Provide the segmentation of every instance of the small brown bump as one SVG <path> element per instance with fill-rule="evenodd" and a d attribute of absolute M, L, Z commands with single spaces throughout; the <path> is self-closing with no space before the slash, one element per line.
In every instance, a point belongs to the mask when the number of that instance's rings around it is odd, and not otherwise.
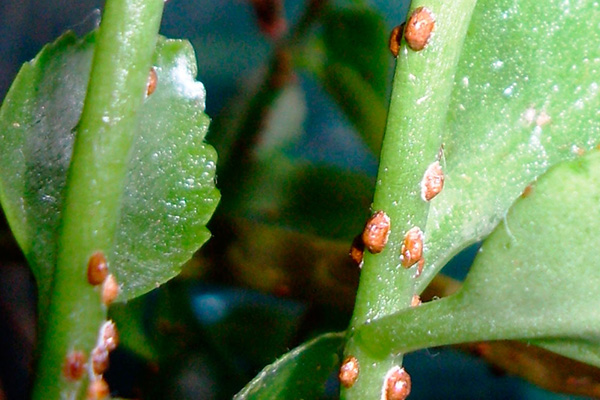
<path fill-rule="evenodd" d="M 403 400 L 407 398 L 410 393 L 411 389 L 411 379 L 409 374 L 403 368 L 395 367 L 390 370 L 386 376 L 385 389 L 385 400 Z"/>
<path fill-rule="evenodd" d="M 109 351 L 103 346 L 97 346 L 92 352 L 91 356 L 93 372 L 98 375 L 102 375 L 108 368 L 109 364 Z"/>
<path fill-rule="evenodd" d="M 109 274 L 105 280 L 102 287 L 102 302 L 107 306 L 111 304 L 117 297 L 120 291 L 119 286 L 113 274 Z"/>
<path fill-rule="evenodd" d="M 526 198 L 526 197 L 530 196 L 533 191 L 533 186 L 530 184 L 525 187 L 521 195 L 522 198 Z"/>
<path fill-rule="evenodd" d="M 71 381 L 75 381 L 80 380 L 83 376 L 85 372 L 86 357 L 84 353 L 80 351 L 73 351 L 68 354 L 63 365 L 63 374 L 67 380 Z"/>
<path fill-rule="evenodd" d="M 418 261 L 417 266 L 417 270 L 415 276 L 415 277 L 419 277 L 421 274 L 424 268 L 425 260 L 426 259 L 422 258 Z"/>
<path fill-rule="evenodd" d="M 116 326 L 113 321 L 110 320 L 105 322 L 101 328 L 101 341 L 105 348 L 109 351 L 113 351 L 117 347 L 119 339 L 117 330 Z"/>
<path fill-rule="evenodd" d="M 402 267 L 409 268 L 422 259 L 423 249 L 423 234 L 419 227 L 413 227 L 406 233 L 404 241 L 401 250 L 401 256 L 400 256 Z"/>
<path fill-rule="evenodd" d="M 341 366 L 339 372 L 339 378 L 340 382 L 344 387 L 348 388 L 352 387 L 358 378 L 359 372 L 359 364 L 357 359 L 353 356 L 346 357 Z"/>
<path fill-rule="evenodd" d="M 421 182 L 421 196 L 423 200 L 427 202 L 430 201 L 442 191 L 444 183 L 444 174 L 441 166 L 438 160 L 430 164 L 427 168 Z"/>
<path fill-rule="evenodd" d="M 387 242 L 390 230 L 390 220 L 386 213 L 382 211 L 378 211 L 372 215 L 370 219 L 367 222 L 362 235 L 362 239 L 365 246 L 371 253 L 380 253 L 384 248 Z"/>
<path fill-rule="evenodd" d="M 419 51 L 425 48 L 430 38 L 435 25 L 435 20 L 430 10 L 424 7 L 420 7 L 415 9 L 406 23 L 406 28 L 404 32 L 404 36 L 407 43 L 410 48 L 415 51 Z"/>
<path fill-rule="evenodd" d="M 99 285 L 104 282 L 108 274 L 108 270 L 106 258 L 102 252 L 95 252 L 90 258 L 88 262 L 87 271 L 87 278 L 89 283 L 94 286 Z"/>
<path fill-rule="evenodd" d="M 147 96 L 150 96 L 156 89 L 158 81 L 158 77 L 156 71 L 154 67 L 151 67 L 148 78 L 146 92 Z"/>
<path fill-rule="evenodd" d="M 401 42 L 405 24 L 397 25 L 391 32 L 389 40 L 389 49 L 392 54 L 395 58 L 398 57 Z"/>
<path fill-rule="evenodd" d="M 481 357 L 485 357 L 489 356 L 492 349 L 491 345 L 489 343 L 485 342 L 479 342 L 473 344 L 472 349 L 474 354 Z"/>
<path fill-rule="evenodd" d="M 110 390 L 107 383 L 104 379 L 100 378 L 94 380 L 89 384 L 87 392 L 87 400 L 100 400 L 107 399 L 110 394 Z"/>
<path fill-rule="evenodd" d="M 419 295 L 415 294 L 414 294 L 411 300 L 411 307 L 416 307 L 420 305 L 421 305 L 421 299 Z"/>
<path fill-rule="evenodd" d="M 361 236 L 362 235 L 358 235 L 354 238 L 349 254 L 353 261 L 360 267 L 362 267 L 364 251 L 364 243 Z"/>

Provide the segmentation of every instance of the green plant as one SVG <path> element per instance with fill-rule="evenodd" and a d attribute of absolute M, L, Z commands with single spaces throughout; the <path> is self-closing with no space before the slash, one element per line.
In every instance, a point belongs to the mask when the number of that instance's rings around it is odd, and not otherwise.
<path fill-rule="evenodd" d="M 223 135 L 212 137 L 221 157 L 219 182 L 223 195 L 222 213 L 235 215 L 273 209 L 286 213 L 282 222 L 321 235 L 330 219 L 357 230 L 366 210 L 344 196 L 339 215 L 313 213 L 313 219 L 300 215 L 299 185 L 314 184 L 317 189 L 307 195 L 310 211 L 318 210 L 317 191 L 348 192 L 362 186 L 355 173 L 344 176 L 330 171 L 294 164 L 282 155 L 286 137 L 257 151 L 249 145 L 263 132 L 263 120 L 255 117 L 276 109 L 289 91 L 293 67 L 302 68 L 317 78 L 345 112 L 370 149 L 382 152 L 371 212 L 385 211 L 391 226 L 383 252 L 365 252 L 354 312 L 348 331 L 316 337 L 270 365 L 237 395 L 238 399 L 317 398 L 328 375 L 339 368 L 343 355 L 358 361 L 357 378 L 346 381 L 340 395 L 347 399 L 395 398 L 386 388 L 389 372 L 401 367 L 404 353 L 433 346 L 506 339 L 519 340 L 600 368 L 598 296 L 599 272 L 595 265 L 595 237 L 598 230 L 598 154 L 594 149 L 600 138 L 597 112 L 599 104 L 598 4 L 590 0 L 572 5 L 556 1 L 540 4 L 532 0 L 487 2 L 430 0 L 412 2 L 411 11 L 424 7 L 435 22 L 426 46 L 412 50 L 403 39 L 397 59 L 384 137 L 386 32 L 380 16 L 364 5 L 334 5 L 314 0 L 290 34 L 279 40 L 266 80 L 233 123 L 217 119 L 212 128 Z M 182 263 L 209 237 L 205 227 L 220 197 L 213 184 L 216 156 L 211 147 L 202 143 L 209 121 L 203 113 L 204 92 L 196 81 L 194 58 L 186 44 L 157 37 L 162 0 L 112 0 L 107 3 L 100 30 L 79 40 L 68 34 L 46 48 L 20 72 L 0 111 L 1 152 L 0 195 L 5 214 L 38 282 L 41 344 L 34 398 L 84 397 L 87 379 L 65 379 L 64 362 L 75 351 L 91 354 L 107 312 L 97 288 L 85 281 L 88 261 L 94 252 L 103 251 L 121 290 L 119 300 L 131 300 L 177 274 Z M 452 296 L 418 305 L 416 299 L 454 254 L 482 239 L 486 239 L 462 288 Z M 424 173 L 437 162 L 444 174 L 443 190 L 432 199 L 424 199 L 421 190 Z M 408 263 L 406 234 L 416 228 L 423 232 L 412 240 L 423 246 L 423 272 L 419 273 L 420 252 Z M 159 85 L 155 93 L 143 95 L 151 65 L 156 69 Z M 564 381 L 562 391 L 593 394 L 593 389 Z M 323 25 L 322 33 L 309 30 L 316 21 Z M 257 195 L 251 202 L 238 193 Z"/>

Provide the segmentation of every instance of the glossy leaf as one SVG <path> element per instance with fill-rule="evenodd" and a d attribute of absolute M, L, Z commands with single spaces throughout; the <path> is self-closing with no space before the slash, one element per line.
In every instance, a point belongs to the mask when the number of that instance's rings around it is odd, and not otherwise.
<path fill-rule="evenodd" d="M 291 351 L 272 364 L 268 366 L 240 392 L 233 398 L 237 400 L 266 399 L 316 399 L 323 393 L 326 380 L 339 366 L 342 348 L 344 341 L 344 332 L 340 333 L 330 333 L 322 335 L 302 345 Z"/>
<path fill-rule="evenodd" d="M 598 289 L 600 278 L 597 232 L 600 228 L 600 153 L 596 151 L 574 161 L 562 163 L 540 178 L 529 196 L 519 199 L 503 221 L 484 243 L 461 290 L 455 295 L 377 320 L 360 328 L 358 336 L 365 346 L 379 353 L 415 350 L 419 348 L 471 341 L 510 339 L 528 340 L 540 344 L 569 357 L 599 366 L 600 332 L 600 314 L 597 305 L 600 300 Z"/>
<path fill-rule="evenodd" d="M 487 235 L 505 215 L 506 211 L 527 185 L 557 162 L 574 157 L 600 142 L 600 88 L 598 80 L 600 73 L 600 48 L 594 44 L 600 40 L 600 31 L 596 29 L 600 16 L 598 2 L 585 1 L 575 4 L 553 1 L 541 3 L 531 0 L 519 1 L 502 0 L 495 2 L 478 2 L 471 21 L 459 63 L 444 133 L 444 155 L 442 159 L 446 180 L 442 193 L 432 201 L 425 233 L 427 245 L 425 256 L 429 263 L 418 283 L 421 291 L 445 263 L 461 249 Z M 423 97 L 414 101 L 428 101 Z"/>
<path fill-rule="evenodd" d="M 204 113 L 205 92 L 201 83 L 195 81 L 196 70 L 194 53 L 187 42 L 160 38 L 154 60 L 158 79 L 157 90 L 146 99 L 141 111 L 117 232 L 115 254 L 109 257 L 110 267 L 121 286 L 121 300 L 127 300 L 148 291 L 177 274 L 181 266 L 210 235 L 205 226 L 220 199 L 214 184 L 216 155 L 213 148 L 202 142 L 210 121 Z M 0 148 L 0 199 L 12 229 L 31 266 L 39 286 L 40 307 L 44 308 L 51 284 L 56 254 L 56 244 L 65 186 L 66 173 L 70 160 L 74 132 L 83 104 L 90 68 L 95 37 L 92 33 L 81 40 L 68 33 L 46 48 L 32 61 L 24 65 L 9 92 L 0 111 L 0 139 L 4 145 Z"/>

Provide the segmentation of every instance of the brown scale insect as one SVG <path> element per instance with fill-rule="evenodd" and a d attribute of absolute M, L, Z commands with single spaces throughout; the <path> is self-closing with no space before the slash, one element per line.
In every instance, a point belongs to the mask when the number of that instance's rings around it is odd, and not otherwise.
<path fill-rule="evenodd" d="M 100 400 L 107 399 L 110 394 L 110 390 L 108 384 L 103 378 L 99 378 L 94 380 L 89 384 L 87 392 L 87 400 Z"/>
<path fill-rule="evenodd" d="M 362 239 L 361 235 L 357 235 L 354 239 L 350 250 L 349 255 L 356 264 L 360 267 L 362 267 L 364 251 L 364 243 Z"/>
<path fill-rule="evenodd" d="M 423 233 L 419 227 L 413 227 L 406 233 L 404 241 L 401 248 L 401 255 L 400 257 L 402 266 L 406 268 L 412 267 L 415 263 L 419 262 L 420 264 L 424 263 L 422 256 L 423 254 Z M 419 265 L 421 270 L 422 265 Z"/>
<path fill-rule="evenodd" d="M 113 321 L 109 321 L 111 320 L 105 322 L 101 328 L 100 334 L 101 338 L 101 342 L 104 347 L 109 351 L 113 351 L 117 347 L 119 338 L 116 326 Z"/>
<path fill-rule="evenodd" d="M 424 201 L 429 202 L 442 191 L 444 183 L 444 174 L 441 166 L 438 160 L 430 164 L 427 168 L 421 182 L 421 196 Z"/>
<path fill-rule="evenodd" d="M 529 197 L 533 191 L 533 186 L 530 184 L 526 186 L 521 194 L 521 197 L 524 198 Z"/>
<path fill-rule="evenodd" d="M 118 295 L 120 291 L 118 284 L 113 274 L 109 274 L 105 280 L 102 287 L 102 300 L 103 304 L 107 306 L 111 304 L 115 300 Z"/>
<path fill-rule="evenodd" d="M 91 356 L 92 368 L 94 373 L 98 375 L 102 375 L 108 368 L 109 364 L 109 353 L 107 349 L 103 346 L 99 346 L 93 349 Z"/>
<path fill-rule="evenodd" d="M 88 262 L 87 271 L 87 279 L 90 284 L 95 286 L 99 285 L 104 282 L 108 274 L 108 270 L 106 258 L 102 252 L 95 252 L 90 258 Z"/>
<path fill-rule="evenodd" d="M 85 372 L 86 357 L 84 353 L 80 351 L 73 351 L 68 354 L 63 365 L 63 374 L 66 379 L 70 381 L 76 381 L 80 380 L 83 376 Z"/>
<path fill-rule="evenodd" d="M 338 376 L 341 384 L 346 388 L 352 387 L 358 378 L 359 372 L 359 364 L 357 359 L 353 356 L 347 356 L 344 360 L 340 368 Z"/>
<path fill-rule="evenodd" d="M 389 49 L 392 54 L 395 58 L 398 57 L 405 24 L 397 25 L 391 32 L 389 39 Z"/>
<path fill-rule="evenodd" d="M 430 10 L 424 7 L 420 7 L 415 9 L 406 23 L 406 28 L 404 32 L 404 37 L 409 47 L 415 51 L 419 51 L 425 48 L 430 38 L 435 25 L 435 20 Z"/>
<path fill-rule="evenodd" d="M 395 367 L 390 370 L 386 376 L 385 389 L 385 400 L 403 400 L 407 398 L 410 393 L 411 389 L 411 380 L 410 375 L 406 372 L 404 368 Z"/>
<path fill-rule="evenodd" d="M 362 235 L 362 239 L 365 246 L 372 254 L 380 253 L 384 248 L 387 242 L 390 230 L 390 219 L 384 211 L 378 211 L 370 217 L 366 224 Z"/>
<path fill-rule="evenodd" d="M 146 92 L 147 96 L 150 96 L 156 89 L 158 81 L 158 77 L 156 71 L 154 67 L 151 67 L 149 73 L 147 84 Z"/>
<path fill-rule="evenodd" d="M 411 307 L 416 307 L 420 305 L 421 305 L 421 299 L 419 295 L 416 294 L 412 296 L 411 301 Z"/>

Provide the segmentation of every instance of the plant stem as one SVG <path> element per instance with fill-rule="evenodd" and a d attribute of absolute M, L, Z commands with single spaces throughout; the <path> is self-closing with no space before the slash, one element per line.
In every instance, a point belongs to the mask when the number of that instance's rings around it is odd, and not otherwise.
<path fill-rule="evenodd" d="M 40 355 L 33 395 L 34 399 L 84 398 L 87 385 L 87 376 L 76 382 L 70 382 L 61 373 L 66 356 L 73 350 L 84 351 L 89 361 L 89 354 L 95 343 L 100 326 L 106 318 L 106 308 L 101 302 L 99 288 L 89 284 L 86 277 L 88 260 L 95 251 L 103 251 L 110 266 L 115 230 L 119 216 L 120 204 L 138 110 L 142 103 L 165 0 L 107 0 L 98 35 L 88 89 L 81 118 L 78 125 L 71 164 L 68 173 L 57 260 L 47 322 L 41 333 Z"/>
<path fill-rule="evenodd" d="M 417 0 L 411 6 L 411 11 L 422 6 L 430 10 L 435 18 L 435 27 L 427 46 L 421 51 L 413 51 L 403 42 L 397 61 L 385 134 L 382 146 L 379 170 L 373 204 L 373 211 L 384 211 L 391 220 L 391 230 L 386 248 L 380 254 L 365 254 L 354 313 L 348 333 L 349 338 L 345 351 L 345 355 L 353 355 L 358 359 L 360 366 L 359 378 L 351 388 L 342 390 L 342 399 L 381 399 L 385 374 L 391 367 L 402 364 L 402 354 L 387 354 L 379 357 L 368 352 L 352 335 L 357 327 L 365 323 L 399 311 L 408 307 L 415 292 L 415 266 L 407 270 L 401 266 L 400 253 L 406 232 L 416 226 L 423 230 L 425 226 L 428 212 L 428 204 L 421 197 L 420 183 L 429 164 L 435 162 L 443 140 L 443 131 L 457 64 L 475 0 Z M 426 249 L 427 232 L 424 232 Z"/>

